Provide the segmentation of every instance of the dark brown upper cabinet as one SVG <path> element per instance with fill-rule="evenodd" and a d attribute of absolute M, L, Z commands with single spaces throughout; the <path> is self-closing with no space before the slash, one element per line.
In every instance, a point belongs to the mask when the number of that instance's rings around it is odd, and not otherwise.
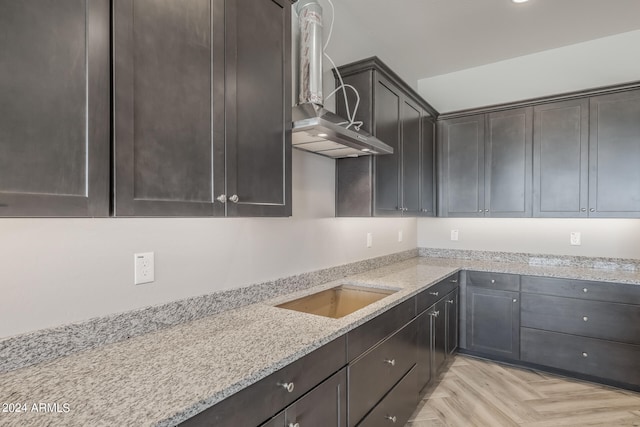
<path fill-rule="evenodd" d="M 0 216 L 43 217 L 55 216 L 62 217 L 109 216 L 109 145 L 110 141 L 109 60 L 109 1 L 58 0 L 48 1 L 0 1 L 0 100 L 0 169 Z"/>
<path fill-rule="evenodd" d="M 362 128 L 393 148 L 394 154 L 341 159 L 336 159 L 336 216 L 434 216 L 434 152 L 433 139 L 435 110 L 421 98 L 379 59 L 374 57 L 343 66 L 338 69 L 342 75 L 344 82 L 355 87 L 360 94 L 360 105 L 355 118 L 363 122 Z M 343 95 L 336 98 L 336 111 L 343 117 L 347 116 Z M 347 91 L 350 109 L 355 105 L 356 99 L 352 92 Z"/>
<path fill-rule="evenodd" d="M 579 99 L 568 101 L 539 105 L 534 108 L 533 207 L 533 216 L 538 217 L 588 217 L 588 143 L 589 99 Z"/>
<path fill-rule="evenodd" d="M 589 145 L 589 217 L 640 217 L 640 90 L 598 96 L 590 98 Z"/>
<path fill-rule="evenodd" d="M 114 5 L 114 51 L 115 215 L 120 216 L 286 216 L 291 213 L 290 94 L 290 4 L 277 0 L 186 0 L 178 3 L 170 0 L 115 0 Z"/>
<path fill-rule="evenodd" d="M 531 217 L 532 208 L 532 107 L 522 108 L 444 120 L 440 122 L 440 186 L 439 212 L 440 216 L 462 217 Z"/>

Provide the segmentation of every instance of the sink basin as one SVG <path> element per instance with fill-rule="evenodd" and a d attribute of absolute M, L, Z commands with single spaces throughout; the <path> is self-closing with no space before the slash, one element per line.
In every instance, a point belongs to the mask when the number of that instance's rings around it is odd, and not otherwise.
<path fill-rule="evenodd" d="M 396 292 L 395 290 L 390 290 L 351 285 L 341 285 L 291 301 L 277 305 L 277 307 L 317 315 L 333 318 L 340 318 L 352 313 Z"/>

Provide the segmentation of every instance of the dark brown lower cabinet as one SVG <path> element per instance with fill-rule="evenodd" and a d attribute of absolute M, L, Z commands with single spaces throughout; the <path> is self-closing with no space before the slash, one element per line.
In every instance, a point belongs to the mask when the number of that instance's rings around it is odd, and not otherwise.
<path fill-rule="evenodd" d="M 362 421 L 358 426 L 361 427 L 382 427 L 394 425 L 402 426 L 406 423 L 418 404 L 418 388 L 416 372 L 416 368 L 414 366 L 384 398 Z"/>
<path fill-rule="evenodd" d="M 285 427 L 298 425 L 308 427 L 323 427 L 334 426 L 339 427 L 346 426 L 347 412 L 346 391 L 347 385 L 346 368 L 344 368 L 326 380 L 300 399 L 288 407 L 281 413 L 263 425 L 263 427 Z"/>

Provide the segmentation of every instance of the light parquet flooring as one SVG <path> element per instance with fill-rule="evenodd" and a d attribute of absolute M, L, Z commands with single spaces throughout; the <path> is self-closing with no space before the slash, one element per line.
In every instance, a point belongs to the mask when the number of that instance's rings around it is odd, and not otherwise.
<path fill-rule="evenodd" d="M 443 426 L 458 427 L 485 427 L 518 426 L 529 427 L 606 426 L 640 426 L 640 394 L 526 369 L 496 363 L 457 354 L 444 373 L 429 388 L 406 427 L 439 427 Z"/>

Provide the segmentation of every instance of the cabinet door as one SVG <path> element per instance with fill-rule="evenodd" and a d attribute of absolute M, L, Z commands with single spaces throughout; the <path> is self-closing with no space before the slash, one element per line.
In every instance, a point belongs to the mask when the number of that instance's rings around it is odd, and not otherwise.
<path fill-rule="evenodd" d="M 446 349 L 447 357 L 455 352 L 458 346 L 459 321 L 458 310 L 458 289 L 448 294 L 445 298 L 446 330 L 447 328 Z"/>
<path fill-rule="evenodd" d="M 538 217 L 586 217 L 588 198 L 588 135 L 589 101 L 585 99 L 548 104 L 534 107 L 534 123 L 533 216 Z"/>
<path fill-rule="evenodd" d="M 214 203 L 213 194 L 222 192 L 224 177 L 224 160 L 218 155 L 223 139 L 224 95 L 223 42 L 224 21 L 222 0 L 185 0 L 178 6 L 174 0 L 115 0 L 114 5 L 115 174 L 115 214 L 127 216 L 208 216 L 214 214 L 224 214 L 224 205 L 218 202 Z"/>
<path fill-rule="evenodd" d="M 426 387 L 432 378 L 431 369 L 431 360 L 432 356 L 431 347 L 432 336 L 430 311 L 426 311 L 419 315 L 416 319 L 418 333 L 417 336 L 417 353 L 416 368 L 415 368 L 419 391 Z"/>
<path fill-rule="evenodd" d="M 441 370 L 446 358 L 447 352 L 447 331 L 446 308 L 446 303 L 445 298 L 436 303 L 430 311 L 431 317 L 432 341 L 432 364 L 431 371 L 433 377 L 436 377 Z"/>
<path fill-rule="evenodd" d="M 423 117 L 421 121 L 421 139 L 420 156 L 421 160 L 420 171 L 420 216 L 426 216 L 431 217 L 435 216 L 435 129 L 435 121 L 425 112 L 423 112 Z"/>
<path fill-rule="evenodd" d="M 500 217 L 531 217 L 532 211 L 532 107 L 492 113 L 487 115 L 487 128 L 485 152 L 485 216 Z"/>
<path fill-rule="evenodd" d="M 331 426 L 342 427 L 346 426 L 347 418 L 347 383 L 346 368 L 344 368 L 325 381 L 310 392 L 287 408 L 285 412 L 285 426 L 298 425 L 308 427 L 326 427 Z"/>
<path fill-rule="evenodd" d="M 401 104 L 401 97 L 394 87 L 384 79 L 378 78 L 375 85 L 375 111 L 374 115 L 375 123 L 375 136 L 382 141 L 393 148 L 394 154 L 375 156 L 375 191 L 374 195 L 375 205 L 374 214 L 380 216 L 396 216 L 401 215 L 400 184 L 400 163 L 401 159 L 400 128 L 401 120 L 400 116 Z"/>
<path fill-rule="evenodd" d="M 467 286 L 466 291 L 467 296 L 466 343 L 469 350 L 510 359 L 519 359 L 520 305 L 518 292 L 479 288 L 472 286 Z"/>
<path fill-rule="evenodd" d="M 593 217 L 640 217 L 640 90 L 628 92 L 594 97 L 590 99 L 589 206 L 589 215 Z"/>
<path fill-rule="evenodd" d="M 439 195 L 439 216 L 463 217 L 484 217 L 484 177 L 485 173 L 484 150 L 484 114 L 441 121 L 440 126 L 440 179 L 441 191 Z"/>
<path fill-rule="evenodd" d="M 422 115 L 420 107 L 414 104 L 405 98 L 402 104 L 402 136 L 401 153 L 402 163 L 401 167 L 402 173 L 402 201 L 401 206 L 403 215 L 412 216 L 417 216 L 420 211 L 420 167 L 421 123 Z"/>
<path fill-rule="evenodd" d="M 0 2 L 0 127 L 0 216 L 107 216 L 109 212 L 109 109 L 109 1 L 62 0 L 50 2 L 24 0 Z"/>
<path fill-rule="evenodd" d="M 229 199 L 227 210 L 228 216 L 289 216 L 291 212 L 291 6 L 284 0 L 229 0 L 225 2 L 226 16 L 226 168 L 227 184 L 225 193 Z"/>

